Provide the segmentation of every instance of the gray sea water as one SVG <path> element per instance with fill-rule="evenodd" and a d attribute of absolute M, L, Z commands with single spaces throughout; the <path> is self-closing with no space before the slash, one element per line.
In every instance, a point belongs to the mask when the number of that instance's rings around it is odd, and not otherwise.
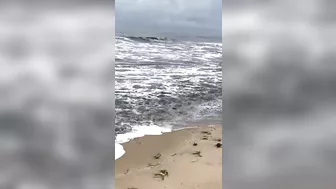
<path fill-rule="evenodd" d="M 133 126 L 148 126 L 153 125 L 163 127 L 171 127 L 182 126 L 188 122 L 193 121 L 210 120 L 217 121 L 221 120 L 222 104 L 222 42 L 218 41 L 197 38 L 193 40 L 180 38 L 177 39 L 164 37 L 148 37 L 116 36 L 115 92 L 116 98 L 115 104 L 116 112 L 116 133 L 119 134 L 131 131 Z"/>

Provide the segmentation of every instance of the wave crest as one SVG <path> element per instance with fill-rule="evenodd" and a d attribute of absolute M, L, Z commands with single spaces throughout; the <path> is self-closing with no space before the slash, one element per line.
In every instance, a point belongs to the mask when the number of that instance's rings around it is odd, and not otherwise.
<path fill-rule="evenodd" d="M 117 39 L 120 38 L 118 39 L 130 41 L 143 42 L 172 42 L 173 40 L 166 37 L 161 37 L 145 36 L 120 36 L 122 37 L 117 37 Z"/>

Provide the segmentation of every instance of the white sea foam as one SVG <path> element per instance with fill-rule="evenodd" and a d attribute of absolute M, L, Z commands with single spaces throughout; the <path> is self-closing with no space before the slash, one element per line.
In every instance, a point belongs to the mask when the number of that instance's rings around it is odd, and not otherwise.
<path fill-rule="evenodd" d="M 126 133 L 122 134 L 118 134 L 116 137 L 115 150 L 115 160 L 123 156 L 126 152 L 121 144 L 124 143 L 125 143 L 133 139 L 141 137 L 148 135 L 162 135 L 163 133 L 170 132 L 172 131 L 171 127 L 160 127 L 155 125 L 151 125 L 149 126 L 137 126 L 133 127 L 131 132 Z"/>
<path fill-rule="evenodd" d="M 116 101 L 116 124 L 118 128 L 132 127 L 132 131 L 124 134 L 118 134 L 115 142 L 120 145 L 133 139 L 149 135 L 160 135 L 165 132 L 170 132 L 172 128 L 164 128 L 152 125 L 148 126 L 143 126 L 151 121 L 158 123 L 162 120 L 167 121 L 183 121 L 194 118 L 190 113 L 193 106 L 203 100 L 207 101 L 220 96 L 218 88 L 222 77 L 221 67 L 222 47 L 222 43 L 207 43 L 192 41 L 180 41 L 163 43 L 157 42 L 145 43 L 122 37 L 116 37 L 116 44 L 115 87 Z M 116 151 L 116 158 L 123 156 L 117 153 L 126 153 Z M 196 99 L 188 101 L 189 95 Z M 209 99 L 205 97 L 209 90 Z M 137 122 L 139 125 L 132 125 Z"/>
<path fill-rule="evenodd" d="M 125 151 L 122 145 L 118 143 L 115 143 L 115 159 L 117 159 L 121 157 L 125 154 Z"/>

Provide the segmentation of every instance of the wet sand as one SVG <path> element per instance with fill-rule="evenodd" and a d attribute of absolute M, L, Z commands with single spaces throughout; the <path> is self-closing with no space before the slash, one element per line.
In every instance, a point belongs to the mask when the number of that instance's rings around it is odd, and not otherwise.
<path fill-rule="evenodd" d="M 194 189 L 222 189 L 222 148 L 216 146 L 217 142 L 221 144 L 222 132 L 221 126 L 212 126 L 208 127 L 201 127 L 176 131 L 158 136 L 147 136 L 133 140 L 123 145 L 127 154 L 116 161 L 115 179 L 116 183 L 116 189 Z M 169 176 L 164 176 L 156 175 L 161 170 L 166 170 Z M 160 156 L 157 160 L 155 157 L 156 155 Z M 195 153 L 200 150 L 200 154 Z"/>

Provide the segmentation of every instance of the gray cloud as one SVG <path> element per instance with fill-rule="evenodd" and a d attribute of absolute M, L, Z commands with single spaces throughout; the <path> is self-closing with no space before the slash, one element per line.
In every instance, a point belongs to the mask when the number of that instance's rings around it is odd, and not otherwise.
<path fill-rule="evenodd" d="M 175 35 L 184 35 L 221 36 L 221 26 L 222 2 L 219 0 L 205 0 L 201 1 L 187 0 L 167 0 L 163 1 L 151 0 L 139 0 L 135 1 L 129 0 L 120 0 L 115 2 L 116 10 L 116 28 L 117 32 L 123 32 L 135 34 L 158 34 L 169 33 Z"/>

